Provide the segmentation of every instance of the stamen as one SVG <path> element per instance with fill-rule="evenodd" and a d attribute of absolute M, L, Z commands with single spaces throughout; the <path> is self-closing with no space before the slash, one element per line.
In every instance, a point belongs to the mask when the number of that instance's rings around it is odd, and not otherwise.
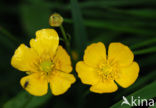
<path fill-rule="evenodd" d="M 100 65 L 98 67 L 98 71 L 99 75 L 103 78 L 101 79 L 114 80 L 118 75 L 118 65 L 113 61 L 108 61 L 107 59 L 107 61 L 100 63 Z"/>

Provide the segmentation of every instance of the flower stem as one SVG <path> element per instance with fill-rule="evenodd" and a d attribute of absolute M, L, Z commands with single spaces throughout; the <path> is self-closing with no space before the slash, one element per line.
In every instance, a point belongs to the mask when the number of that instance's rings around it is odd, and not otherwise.
<path fill-rule="evenodd" d="M 63 25 L 61 25 L 60 28 L 61 31 L 65 42 L 66 47 L 68 52 L 70 52 L 71 48 L 70 50 L 70 41 L 68 39 L 64 29 Z"/>

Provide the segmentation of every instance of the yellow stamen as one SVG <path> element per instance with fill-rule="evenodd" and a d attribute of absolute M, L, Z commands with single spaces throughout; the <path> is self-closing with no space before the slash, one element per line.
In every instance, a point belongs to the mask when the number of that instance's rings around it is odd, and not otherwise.
<path fill-rule="evenodd" d="M 98 71 L 99 75 L 103 78 L 101 79 L 105 79 L 114 80 L 118 75 L 118 69 L 117 65 L 109 61 L 105 61 L 107 62 L 101 63 L 100 64 L 98 67 Z"/>

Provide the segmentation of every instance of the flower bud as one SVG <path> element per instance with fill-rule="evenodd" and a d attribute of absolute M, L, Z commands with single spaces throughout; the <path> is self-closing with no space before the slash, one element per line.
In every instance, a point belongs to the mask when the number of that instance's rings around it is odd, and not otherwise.
<path fill-rule="evenodd" d="M 56 13 L 55 13 L 51 15 L 49 19 L 49 22 L 50 26 L 54 27 L 58 27 L 61 26 L 62 22 L 63 24 L 63 18 L 60 14 Z"/>

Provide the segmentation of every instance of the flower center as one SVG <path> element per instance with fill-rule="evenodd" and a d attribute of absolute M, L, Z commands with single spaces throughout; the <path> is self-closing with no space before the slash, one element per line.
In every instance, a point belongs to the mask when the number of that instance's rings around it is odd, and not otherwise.
<path fill-rule="evenodd" d="M 112 67 L 110 65 L 106 64 L 101 66 L 100 65 L 101 74 L 107 75 L 111 73 L 112 71 Z"/>
<path fill-rule="evenodd" d="M 45 61 L 40 64 L 40 69 L 45 72 L 47 73 L 51 72 L 54 66 L 54 63 L 51 61 Z"/>
<path fill-rule="evenodd" d="M 98 67 L 98 72 L 101 77 L 103 78 L 101 79 L 114 80 L 117 76 L 118 78 L 118 66 L 115 62 L 109 61 L 108 60 L 106 61 L 101 63 Z"/>

